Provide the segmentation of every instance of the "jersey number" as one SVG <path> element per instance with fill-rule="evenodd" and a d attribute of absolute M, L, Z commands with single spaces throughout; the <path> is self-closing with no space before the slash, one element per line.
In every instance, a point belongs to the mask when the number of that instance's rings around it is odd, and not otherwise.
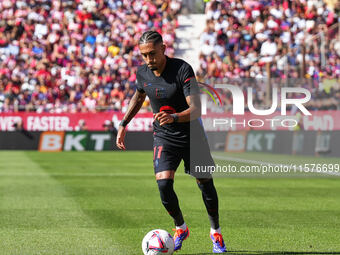
<path fill-rule="evenodd" d="M 154 159 L 153 157 L 154 161 L 157 153 L 157 158 L 158 160 L 161 156 L 161 151 L 162 153 L 163 146 L 155 146 L 154 149 Z"/>

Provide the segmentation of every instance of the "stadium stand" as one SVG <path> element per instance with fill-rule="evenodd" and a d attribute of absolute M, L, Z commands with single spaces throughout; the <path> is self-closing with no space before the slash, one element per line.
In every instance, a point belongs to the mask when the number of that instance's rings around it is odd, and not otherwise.
<path fill-rule="evenodd" d="M 39 0 L 5 0 L 0 2 L 0 112 L 16 112 L 20 111 L 60 113 L 69 112 L 125 111 L 129 101 L 135 90 L 136 68 L 141 61 L 136 44 L 142 32 L 149 29 L 155 29 L 161 33 L 167 45 L 167 55 L 174 56 L 176 48 L 176 30 L 182 1 L 178 0 L 155 1 L 145 0 L 87 0 L 83 1 Z M 206 26 L 200 37 L 201 46 L 197 74 L 199 80 L 208 83 L 229 82 L 238 84 L 245 89 L 250 83 L 240 82 L 240 79 L 271 78 L 277 81 L 273 86 L 280 86 L 281 81 L 288 80 L 290 84 L 299 84 L 313 91 L 314 100 L 310 102 L 309 109 L 339 109 L 340 95 L 340 50 L 338 16 L 339 5 L 336 1 L 305 0 L 281 1 L 224 0 L 206 2 Z M 263 90 L 258 88 L 256 98 L 258 105 L 264 105 Z M 146 100 L 142 112 L 150 111 L 149 102 Z M 224 99 L 228 101 L 228 95 L 224 95 Z"/>
<path fill-rule="evenodd" d="M 264 89 L 260 88 L 263 83 L 262 79 L 271 78 L 271 86 L 282 86 L 281 81 L 290 86 L 302 86 L 312 91 L 313 98 L 308 105 L 309 109 L 318 110 L 340 109 L 340 45 L 338 16 L 339 8 L 333 1 L 309 0 L 280 1 L 264 0 L 260 1 L 244 0 L 227 0 L 223 1 L 210 1 L 206 6 L 205 12 L 206 18 L 206 26 L 200 37 L 201 50 L 199 59 L 200 63 L 197 72 L 200 81 L 212 84 L 226 82 L 240 86 L 245 90 L 250 86 L 257 88 L 255 98 L 258 106 L 265 105 Z M 230 94 L 223 97 L 228 102 L 231 98 Z"/>
<path fill-rule="evenodd" d="M 0 2 L 0 112 L 32 111 L 41 112 L 81 112 L 107 110 L 123 111 L 134 92 L 137 65 L 142 61 L 138 54 L 136 43 L 142 32 L 151 28 L 161 32 L 168 47 L 167 54 L 173 57 L 174 51 L 175 29 L 177 25 L 177 16 L 181 6 L 179 1 L 175 0 L 158 1 L 140 0 L 87 0 L 83 1 L 39 0 L 16 1 L 12 0 L 5 0 Z"/>

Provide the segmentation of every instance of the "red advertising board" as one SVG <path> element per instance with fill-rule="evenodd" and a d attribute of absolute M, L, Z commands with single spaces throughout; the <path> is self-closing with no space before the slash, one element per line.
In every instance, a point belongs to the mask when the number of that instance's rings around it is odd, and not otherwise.
<path fill-rule="evenodd" d="M 124 115 L 121 113 L 106 112 L 96 113 L 62 113 L 58 114 L 44 113 L 33 113 L 19 112 L 17 113 L 0 113 L 0 131 L 15 131 L 14 124 L 19 121 L 23 122 L 25 128 L 29 131 L 70 131 L 75 130 L 80 120 L 84 120 L 88 130 L 95 130 L 99 131 L 104 130 L 103 124 L 107 120 L 113 121 L 117 127 Z M 203 116 L 203 120 L 206 131 L 233 130 L 295 130 L 289 125 L 293 125 L 292 121 L 284 121 L 282 116 L 278 112 L 269 116 L 257 116 L 248 112 L 243 115 L 235 115 L 222 113 L 216 114 L 210 114 Z M 294 116 L 285 116 L 286 119 L 295 119 L 301 126 L 303 130 L 340 130 L 340 111 L 313 111 L 311 116 L 296 115 Z M 151 131 L 153 119 L 152 113 L 140 113 L 134 118 L 128 126 L 128 130 L 133 131 Z"/>
<path fill-rule="evenodd" d="M 44 113 L 32 113 L 20 112 L 18 113 L 0 113 L 0 131 L 15 131 L 14 124 L 19 121 L 23 122 L 25 128 L 29 131 L 69 131 L 76 130 L 80 120 L 84 120 L 86 124 L 87 130 L 93 130 L 100 131 L 104 130 L 103 124 L 107 120 L 113 121 L 117 126 L 125 114 L 119 113 L 106 112 L 96 113 L 62 113 L 58 114 Z M 148 131 L 152 130 L 152 113 L 146 113 L 144 114 L 138 114 L 131 122 L 128 127 L 128 130 L 133 131 Z"/>

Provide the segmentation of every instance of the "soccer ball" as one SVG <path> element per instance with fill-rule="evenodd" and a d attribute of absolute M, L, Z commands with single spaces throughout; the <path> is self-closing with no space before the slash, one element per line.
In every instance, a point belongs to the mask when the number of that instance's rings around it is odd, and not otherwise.
<path fill-rule="evenodd" d="M 147 233 L 144 238 L 142 242 L 142 248 L 144 255 L 169 255 L 173 254 L 174 250 L 174 242 L 172 237 L 167 231 L 159 229 L 155 229 Z"/>

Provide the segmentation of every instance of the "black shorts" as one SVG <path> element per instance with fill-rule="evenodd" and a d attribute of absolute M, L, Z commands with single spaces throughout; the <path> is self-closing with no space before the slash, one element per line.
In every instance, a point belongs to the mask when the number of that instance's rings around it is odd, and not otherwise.
<path fill-rule="evenodd" d="M 167 170 L 172 170 L 176 171 L 182 159 L 184 162 L 185 173 L 189 174 L 196 178 L 211 178 L 211 175 L 209 171 L 207 171 L 211 166 L 215 166 L 214 160 L 213 160 L 211 155 L 210 150 L 208 143 L 203 142 L 190 147 L 173 146 L 173 144 L 169 144 L 166 140 L 155 137 L 154 139 L 153 156 L 154 172 L 156 173 L 161 172 Z"/>

